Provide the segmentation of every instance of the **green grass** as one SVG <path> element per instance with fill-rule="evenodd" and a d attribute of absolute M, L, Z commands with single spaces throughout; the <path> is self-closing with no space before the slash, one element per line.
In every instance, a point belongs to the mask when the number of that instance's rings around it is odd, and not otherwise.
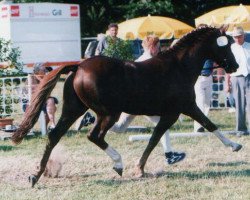
<path fill-rule="evenodd" d="M 174 199 L 189 200 L 198 199 L 221 200 L 250 199 L 250 140 L 249 136 L 238 137 L 234 136 L 227 137 L 244 145 L 243 149 L 239 153 L 232 152 L 230 148 L 224 147 L 220 141 L 213 136 L 186 138 L 178 138 L 172 139 L 172 143 L 175 149 L 181 150 L 187 153 L 186 159 L 182 162 L 172 166 L 166 165 L 164 161 L 163 152 L 161 145 L 157 146 L 150 156 L 145 167 L 146 178 L 136 179 L 134 176 L 134 167 L 146 146 L 147 142 L 143 141 L 135 142 L 128 142 L 129 135 L 137 133 L 117 134 L 108 134 L 106 138 L 107 142 L 119 151 L 122 156 L 125 167 L 123 177 L 119 177 L 112 169 L 113 164 L 109 157 L 101 150 L 87 140 L 86 135 L 86 129 L 78 133 L 70 130 L 60 142 L 63 147 L 63 155 L 67 158 L 60 178 L 48 178 L 42 177 L 34 189 L 30 188 L 27 178 L 35 169 L 41 158 L 47 139 L 42 137 L 37 137 L 26 139 L 19 146 L 12 146 L 11 141 L 0 141 L 0 200 L 15 199 L 21 200 L 36 199 L 88 199 L 86 200 L 117 199 L 128 200 L 135 199 L 141 200 L 148 199 L 153 200 Z M 192 129 L 192 121 L 186 117 L 183 123 L 178 122 L 171 131 L 187 131 Z M 220 121 L 217 118 L 225 117 L 227 111 L 212 111 L 209 116 L 216 121 L 224 128 L 226 122 Z M 139 116 L 134 123 L 139 124 L 151 125 Z M 180 127 L 188 127 L 183 129 Z"/>
<path fill-rule="evenodd" d="M 124 170 L 123 177 L 120 177 L 112 170 L 113 164 L 110 158 L 101 150 L 86 139 L 87 128 L 78 133 L 72 130 L 67 133 L 60 142 L 62 148 L 61 153 L 66 160 L 64 164 L 60 178 L 51 178 L 41 177 L 35 188 L 31 188 L 27 177 L 34 172 L 42 156 L 47 139 L 47 137 L 35 136 L 37 137 L 27 138 L 18 146 L 13 146 L 9 140 L 4 141 L 0 141 L 0 200 L 32 200 L 36 199 L 47 200 L 115 200 L 119 199 L 124 200 L 162 200 L 166 199 L 171 200 L 246 200 L 250 199 L 250 136 L 237 137 L 232 135 L 226 135 L 232 140 L 243 144 L 243 149 L 236 153 L 225 147 L 218 139 L 213 136 L 185 138 L 173 138 L 171 141 L 174 149 L 187 152 L 187 156 L 185 160 L 173 166 L 165 165 L 163 149 L 159 143 L 151 154 L 145 167 L 146 177 L 140 179 L 134 178 L 134 167 L 141 155 L 147 145 L 147 141 L 129 142 L 128 136 L 138 133 L 117 134 L 111 133 L 106 135 L 106 141 L 119 152 L 122 156 L 124 164 Z M 209 115 L 209 118 L 218 125 L 221 130 L 233 130 L 235 125 L 234 118 L 234 113 L 229 113 L 225 110 L 219 111 L 212 110 Z M 183 122 L 177 121 L 171 129 L 171 132 L 188 132 L 193 131 L 193 121 L 189 118 L 185 116 Z M 137 117 L 132 125 L 143 125 L 148 127 L 154 126 L 142 117 Z M 61 100 L 61 93 L 59 92 L 62 82 L 53 93 Z M 61 107 L 61 103 L 58 108 L 57 119 L 60 115 Z M 35 130 L 39 131 L 39 126 L 35 125 Z M 149 128 L 149 132 L 153 129 Z"/>

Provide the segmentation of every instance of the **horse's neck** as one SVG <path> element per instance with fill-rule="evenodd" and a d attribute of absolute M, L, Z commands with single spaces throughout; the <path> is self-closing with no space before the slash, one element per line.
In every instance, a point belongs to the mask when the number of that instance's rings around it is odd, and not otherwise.
<path fill-rule="evenodd" d="M 194 50 L 187 50 L 185 56 L 184 55 L 185 62 L 184 62 L 186 66 L 185 67 L 187 71 L 187 75 L 188 75 L 191 82 L 194 85 L 198 77 L 201 73 L 203 66 L 206 60 L 208 59 L 209 55 L 208 56 L 209 50 L 208 52 L 207 46 L 202 46 Z"/>

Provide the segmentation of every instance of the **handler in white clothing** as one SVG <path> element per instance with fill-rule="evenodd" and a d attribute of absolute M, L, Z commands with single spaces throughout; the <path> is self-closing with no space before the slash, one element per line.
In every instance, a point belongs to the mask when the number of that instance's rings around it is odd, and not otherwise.
<path fill-rule="evenodd" d="M 144 51 L 144 53 L 135 61 L 138 62 L 143 61 L 151 58 L 159 52 L 160 46 L 159 42 L 159 38 L 152 35 L 148 35 L 143 41 L 142 44 Z M 171 147 L 169 133 L 167 130 L 162 137 L 161 139 L 161 143 L 163 146 L 164 151 L 166 159 L 167 164 L 173 164 L 182 160 L 185 158 L 185 153 L 181 152 L 174 152 Z M 124 113 L 122 113 L 118 121 L 110 130 L 114 132 L 118 132 L 120 133 L 125 132 L 129 125 L 134 119 L 137 116 Z M 145 117 L 156 125 L 159 122 L 160 118 L 159 116 L 145 116 Z"/>
<path fill-rule="evenodd" d="M 210 108 L 210 103 L 212 95 L 212 85 L 213 81 L 212 74 L 213 68 L 215 64 L 214 63 L 212 60 L 206 60 L 206 61 L 201 72 L 201 74 L 198 78 L 195 84 L 195 88 L 194 86 L 196 97 L 196 103 L 197 105 L 203 113 L 207 116 Z M 202 132 L 206 131 L 204 129 L 198 122 L 194 121 L 194 132 Z"/>
<path fill-rule="evenodd" d="M 232 34 L 233 38 L 235 42 L 231 45 L 231 49 L 239 66 L 236 72 L 229 75 L 227 75 L 227 89 L 226 87 L 227 92 L 233 91 L 232 92 L 235 101 L 236 115 L 236 131 L 238 131 L 240 135 L 249 134 L 248 129 L 250 125 L 250 43 L 245 42 L 245 35 L 244 31 L 242 27 L 235 27 Z M 246 124 L 246 115 L 247 113 L 248 128 Z"/>

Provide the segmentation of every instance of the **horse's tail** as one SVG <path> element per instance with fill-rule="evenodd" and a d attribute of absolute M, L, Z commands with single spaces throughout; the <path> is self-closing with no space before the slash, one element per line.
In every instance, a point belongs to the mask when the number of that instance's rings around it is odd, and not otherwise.
<path fill-rule="evenodd" d="M 78 68 L 79 64 L 75 64 L 77 65 L 70 65 L 62 66 L 50 72 L 49 74 L 45 75 L 41 82 L 37 87 L 35 92 L 29 105 L 25 113 L 25 114 L 24 118 L 19 127 L 13 134 L 11 139 L 15 144 L 19 144 L 22 140 L 27 134 L 37 121 L 38 119 L 43 106 L 59 79 L 61 74 L 65 74 L 71 71 L 75 72 Z"/>

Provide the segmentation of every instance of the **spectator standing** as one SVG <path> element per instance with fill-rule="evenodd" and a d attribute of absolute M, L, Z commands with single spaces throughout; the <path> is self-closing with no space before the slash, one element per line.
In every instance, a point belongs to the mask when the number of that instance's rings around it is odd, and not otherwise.
<path fill-rule="evenodd" d="M 200 75 L 197 80 L 194 87 L 196 96 L 196 103 L 197 105 L 203 113 L 207 116 L 210 108 L 210 103 L 212 95 L 212 87 L 213 81 L 212 74 L 213 68 L 215 64 L 211 59 L 205 61 L 203 68 Z M 194 132 L 202 132 L 206 131 L 204 129 L 198 122 L 194 121 Z"/>
<path fill-rule="evenodd" d="M 105 34 L 100 33 L 100 34 L 97 35 L 97 40 L 96 40 L 89 42 L 89 43 L 86 49 L 84 54 L 84 58 L 90 58 L 94 56 L 95 56 L 95 52 L 97 48 L 98 43 L 105 38 Z"/>
<path fill-rule="evenodd" d="M 235 101 L 236 115 L 236 130 L 240 134 L 238 135 L 249 134 L 247 125 L 246 124 L 246 114 L 247 116 L 248 126 L 250 126 L 250 69 L 250 43 L 245 41 L 245 34 L 243 28 L 239 26 L 234 28 L 232 34 L 233 38 L 235 42 L 231 45 L 231 49 L 239 66 L 236 72 L 231 74 L 227 74 L 226 85 L 226 91 L 229 92 L 231 91 Z"/>
<path fill-rule="evenodd" d="M 58 101 L 56 97 L 49 96 L 47 100 L 45 104 L 46 105 L 43 105 L 42 111 L 44 112 L 45 116 L 46 124 L 46 128 L 50 123 L 50 127 L 48 128 L 52 129 L 55 128 L 56 123 L 55 122 L 55 114 L 57 109 L 56 104 L 58 104 Z M 51 70 L 53 69 L 48 68 L 48 69 L 43 65 L 45 64 L 39 63 L 34 65 L 33 74 L 31 77 L 31 99 L 36 89 L 38 84 L 40 83 L 44 76 L 49 70 L 47 70 L 49 69 Z M 26 110 L 26 106 L 24 106 L 24 110 Z M 28 103 L 27 101 L 26 103 Z"/>
<path fill-rule="evenodd" d="M 109 42 L 111 42 L 115 43 L 121 40 L 121 39 L 117 37 L 118 31 L 118 25 L 115 23 L 111 23 L 110 25 L 109 23 L 108 29 L 109 35 L 105 37 L 100 37 L 100 39 L 97 46 L 96 50 L 95 55 L 103 55 L 104 53 L 104 49 L 107 49 L 109 44 Z"/>

